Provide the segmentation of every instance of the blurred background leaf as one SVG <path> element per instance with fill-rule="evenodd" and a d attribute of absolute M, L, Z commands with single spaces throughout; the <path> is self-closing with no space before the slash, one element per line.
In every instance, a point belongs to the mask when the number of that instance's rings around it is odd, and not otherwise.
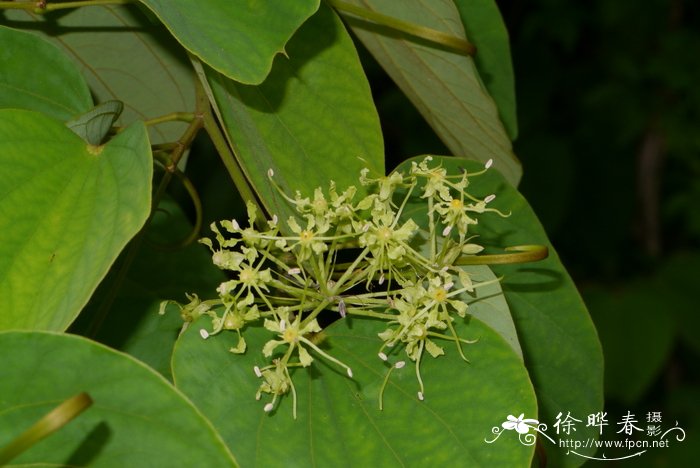
<path fill-rule="evenodd" d="M 0 23 L 27 31 L 33 31 L 45 38 L 50 39 L 66 53 L 80 69 L 98 103 L 110 100 L 121 100 L 125 106 L 119 125 L 127 125 L 136 120 L 147 120 L 175 112 L 194 112 L 194 75 L 184 52 L 173 40 L 165 28 L 151 21 L 135 6 L 93 6 L 38 15 L 22 10 L 3 10 L 0 14 Z M 177 140 L 187 126 L 181 122 L 169 122 L 148 128 L 152 143 L 163 143 Z M 42 64 L 38 77 L 44 76 L 49 68 L 49 64 Z"/>
<path fill-rule="evenodd" d="M 343 17 L 357 37 L 418 110 L 453 154 L 459 157 L 475 159 L 484 162 L 493 158 L 496 167 L 512 185 L 517 185 L 522 174 L 520 163 L 512 151 L 510 139 L 500 118 L 496 104 L 483 83 L 473 59 L 461 53 L 443 49 L 431 43 L 398 33 L 394 30 L 349 15 Z M 465 34 L 459 11 L 452 0 L 408 0 L 400 2 L 385 0 L 351 0 L 352 4 L 463 39 Z M 514 108 L 504 108 L 504 112 L 512 124 Z M 484 15 L 490 22 L 484 26 L 483 31 L 498 19 L 492 15 Z M 404 153 L 402 157 L 412 156 L 419 153 Z M 506 96 L 500 90 L 498 96 Z"/>

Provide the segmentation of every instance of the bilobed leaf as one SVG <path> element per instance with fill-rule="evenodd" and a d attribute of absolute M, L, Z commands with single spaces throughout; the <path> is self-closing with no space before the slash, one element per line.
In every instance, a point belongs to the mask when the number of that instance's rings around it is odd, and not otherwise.
<path fill-rule="evenodd" d="M 499 276 L 504 276 L 501 285 L 512 314 L 527 366 L 533 381 L 540 405 L 540 420 L 551 426 L 559 412 L 570 412 L 575 418 L 585 420 L 586 415 L 600 411 L 603 405 L 603 358 L 600 342 L 587 310 L 574 284 L 557 256 L 536 216 L 523 197 L 495 171 L 489 170 L 483 175 L 470 179 L 469 192 L 483 199 L 492 193 L 497 196 L 489 205 L 511 215 L 505 218 L 498 216 L 481 216 L 479 223 L 473 227 L 472 233 L 478 235 L 475 242 L 487 246 L 486 254 L 495 248 L 501 254 L 503 247 L 532 244 L 541 244 L 549 247 L 549 258 L 535 264 L 494 265 L 490 268 Z M 443 157 L 435 159 L 452 174 L 482 171 L 484 165 L 454 158 Z M 553 466 L 567 466 L 581 464 L 582 459 L 564 456 L 566 448 L 549 452 L 548 457 Z M 580 425 L 576 437 L 597 437 L 598 433 Z M 591 455 L 595 449 L 581 448 L 580 453 Z M 552 446 L 546 445 L 548 452 Z"/>
<path fill-rule="evenodd" d="M 128 240 L 142 227 L 150 210 L 152 163 L 147 133 L 143 124 L 137 123 L 126 129 L 102 147 L 88 145 L 62 123 L 37 112 L 18 110 L 0 110 L 0 199 L 0 294 L 4 304 L 0 319 L 0 328 L 63 330 L 73 321 Z"/>
<path fill-rule="evenodd" d="M 184 51 L 176 45 L 166 30 L 149 22 L 137 8 L 124 6 L 92 6 L 63 11 L 59 14 L 36 15 L 26 11 L 14 10 L 4 10 L 5 24 L 30 31 L 39 31 L 41 35 L 59 46 L 81 71 L 98 103 L 117 99 L 124 103 L 124 111 L 117 124 L 125 126 L 137 120 L 147 120 L 175 112 L 194 112 L 194 76 Z M 170 122 L 149 127 L 149 136 L 153 143 L 177 141 L 187 125 L 181 122 Z M 49 65 L 45 65 L 36 60 L 34 72 L 42 70 L 39 76 L 51 76 Z M 85 112 L 93 106 L 91 101 L 78 112 Z"/>
<path fill-rule="evenodd" d="M 317 356 L 310 368 L 292 370 L 298 399 L 296 421 L 292 417 L 292 397 L 286 394 L 271 415 L 262 410 L 266 401 L 256 401 L 254 397 L 260 381 L 253 372 L 253 367 L 265 365 L 260 349 L 271 334 L 260 327 L 249 327 L 243 332 L 249 347 L 245 355 L 234 355 L 228 351 L 238 341 L 235 333 L 226 333 L 203 340 L 198 333 L 199 323 L 195 323 L 178 341 L 173 359 L 173 370 L 176 386 L 189 396 L 210 419 L 243 466 L 279 466 L 292 459 L 297 466 L 465 466 L 529 466 L 534 449 L 523 445 L 514 437 L 502 437 L 491 446 L 484 441 L 493 439 L 492 428 L 499 427 L 508 415 L 534 415 L 536 411 L 535 397 L 522 361 L 498 335 L 475 319 L 456 322 L 458 333 L 468 338 L 479 338 L 478 344 L 465 346 L 470 365 L 461 360 L 452 342 L 438 341 L 446 355 L 435 358 L 426 355 L 421 366 L 426 392 L 424 401 L 418 401 L 416 375 L 412 363 L 393 371 L 383 397 L 383 411 L 379 411 L 379 391 L 389 367 L 376 356 L 382 341 L 377 336 L 386 326 L 380 321 L 347 317 L 333 324 L 323 332 L 322 348 L 353 368 L 354 377 L 350 380 L 343 370 Z M 408 357 L 399 349 L 389 358 L 392 363 Z"/>
<path fill-rule="evenodd" d="M 12 466 L 98 466 L 102 467 L 173 466 L 236 467 L 234 458 L 208 420 L 177 390 L 155 372 L 133 358 L 78 336 L 43 332 L 14 331 L 0 333 L 0 354 L 9 358 L 4 361 L 0 383 L 0 447 L 4 446 L 59 403 L 81 392 L 87 392 L 94 404 L 72 421 L 13 460 Z"/>
<path fill-rule="evenodd" d="M 66 125 L 75 133 L 88 143 L 96 146 L 101 144 L 120 115 L 123 109 L 123 103 L 120 101 L 108 101 L 99 105 L 87 112 L 67 122 Z"/>
<path fill-rule="evenodd" d="M 454 155 L 484 162 L 493 158 L 496 167 L 513 186 L 518 185 L 522 172 L 520 163 L 513 153 L 510 139 L 499 116 L 499 112 L 494 101 L 483 84 L 473 58 L 405 35 L 385 27 L 347 16 L 346 21 L 360 40 L 416 107 Z M 407 0 L 399 2 L 391 0 L 349 0 L 349 3 L 421 26 L 431 28 L 461 38 L 465 37 L 464 28 L 453 0 Z"/>
<path fill-rule="evenodd" d="M 87 84 L 74 64 L 62 54 L 61 50 L 46 40 L 32 34 L 0 26 L 0 101 L 0 108 L 19 108 L 43 112 L 60 120 L 66 120 L 86 111 L 92 107 L 92 100 Z"/>
<path fill-rule="evenodd" d="M 476 46 L 477 51 L 474 57 L 480 77 L 485 86 L 497 105 L 501 119 L 511 140 L 515 140 L 518 133 L 515 92 L 514 75 L 511 57 L 508 32 L 502 18 L 495 0 L 454 0 L 467 36 L 470 42 Z"/>
<path fill-rule="evenodd" d="M 335 14 L 323 4 L 318 12 L 304 24 L 287 45 L 288 57 L 278 57 L 268 78 L 259 86 L 242 85 L 207 67 L 204 72 L 226 133 L 245 173 L 269 211 L 283 219 L 295 213 L 269 182 L 267 174 L 273 168 L 275 182 L 288 194 L 298 190 L 304 195 L 311 195 L 316 187 L 327 187 L 330 180 L 334 180 L 340 189 L 356 184 L 361 168 L 368 167 L 375 178 L 384 174 L 384 155 L 382 135 L 376 110 L 373 104 L 368 84 L 352 41 Z"/>
<path fill-rule="evenodd" d="M 231 79 L 248 84 L 258 84 L 263 81 L 269 72 L 276 54 L 285 52 L 285 44 L 302 23 L 318 9 L 319 0 L 301 0 L 276 2 L 239 0 L 200 0 L 196 2 L 189 0 L 139 0 L 153 11 L 183 46 L 213 68 Z"/>

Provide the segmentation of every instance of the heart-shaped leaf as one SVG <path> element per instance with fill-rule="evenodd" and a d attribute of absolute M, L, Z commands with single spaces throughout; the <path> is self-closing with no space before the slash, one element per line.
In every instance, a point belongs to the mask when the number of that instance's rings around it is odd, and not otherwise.
<path fill-rule="evenodd" d="M 64 330 L 75 318 L 126 243 L 142 227 L 150 210 L 152 165 L 148 138 L 143 124 L 133 124 L 103 146 L 88 145 L 62 123 L 37 112 L 5 109 L 0 111 L 0 196 L 0 292 L 4 305 L 0 318 L 0 329 L 10 328 Z"/>
<path fill-rule="evenodd" d="M 148 466 L 178 466 L 229 467 L 236 466 L 235 460 L 208 420 L 177 390 L 162 377 L 135 359 L 78 336 L 44 332 L 0 332 L 0 354 L 5 356 L 0 383 L 0 447 L 4 446 L 61 402 L 81 392 L 87 392 L 94 404 L 75 419 L 13 460 L 13 466 L 96 466 L 105 467 Z"/>

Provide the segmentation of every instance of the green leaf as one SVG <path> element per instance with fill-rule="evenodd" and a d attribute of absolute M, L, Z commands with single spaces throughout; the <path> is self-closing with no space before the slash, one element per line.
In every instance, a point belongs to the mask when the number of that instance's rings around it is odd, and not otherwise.
<path fill-rule="evenodd" d="M 66 126 L 88 143 L 97 146 L 101 144 L 109 132 L 123 110 L 123 103 L 120 101 L 109 101 L 100 104 L 89 111 L 67 122 Z"/>
<path fill-rule="evenodd" d="M 540 420 L 551 426 L 559 412 L 570 412 L 575 418 L 585 420 L 586 415 L 600 411 L 603 406 L 603 357 L 600 343 L 587 310 L 574 284 L 557 256 L 536 216 L 524 198 L 496 171 L 490 170 L 483 175 L 470 179 L 469 192 L 482 198 L 495 193 L 496 199 L 488 205 L 510 214 L 506 219 L 494 214 L 480 216 L 479 225 L 474 226 L 473 233 L 479 235 L 476 242 L 499 251 L 506 246 L 537 244 L 549 246 L 549 258 L 535 264 L 501 265 L 490 266 L 496 275 L 504 277 L 501 285 L 512 314 L 528 368 L 534 384 L 540 406 Z M 483 164 L 444 157 L 435 159 L 452 174 L 459 174 L 463 168 L 471 173 L 483 170 Z M 548 457 L 553 466 L 566 466 L 580 464 L 582 459 L 564 456 L 566 449 L 550 451 Z M 576 436 L 583 438 L 586 433 L 597 438 L 597 432 L 581 427 Z M 592 455 L 594 449 L 581 449 L 581 453 Z"/>
<path fill-rule="evenodd" d="M 123 282 L 117 284 L 122 263 L 118 261 L 92 297 L 89 303 L 71 328 L 71 332 L 84 333 L 88 330 L 95 314 L 107 307 L 108 314 L 94 338 L 98 341 L 128 353 L 167 377 L 171 375 L 170 362 L 174 344 L 183 323 L 176 306 L 169 306 L 164 316 L 159 315 L 160 303 L 165 300 L 186 301 L 185 293 L 195 293 L 207 298 L 227 277 L 213 264 L 207 248 L 196 243 L 176 250 L 162 249 L 163 245 L 172 245 L 188 235 L 192 227 L 177 204 L 167 199 L 160 203 L 145 233 L 146 242 L 142 242 Z M 112 303 L 106 303 L 113 288 L 118 288 Z"/>
<path fill-rule="evenodd" d="M 19 108 L 39 111 L 50 115 L 60 120 L 66 120 L 92 107 L 92 99 L 86 83 L 73 63 L 65 57 L 59 49 L 47 41 L 31 34 L 0 26 L 0 103 L 0 108 Z"/>
<path fill-rule="evenodd" d="M 508 32 L 499 11 L 498 6 L 494 0 L 453 0 L 458 10 L 469 41 L 476 46 L 477 51 L 474 57 L 480 77 L 497 105 L 501 119 L 511 140 L 515 140 L 518 132 L 514 77 L 513 67 L 511 57 Z"/>
<path fill-rule="evenodd" d="M 334 13 L 324 4 L 289 42 L 287 48 L 288 57 L 278 57 L 268 78 L 259 86 L 241 85 L 206 67 L 206 77 L 230 142 L 245 173 L 269 211 L 283 219 L 295 213 L 271 185 L 267 175 L 269 169 L 273 169 L 275 182 L 291 195 L 298 189 L 305 195 L 311 195 L 317 186 L 327 187 L 331 179 L 342 189 L 357 182 L 362 167 L 368 167 L 374 176 L 384 175 L 384 155 L 382 135 L 369 87 L 351 39 Z"/>
<path fill-rule="evenodd" d="M 496 105 L 481 81 L 474 60 L 470 57 L 398 33 L 386 27 L 380 26 L 347 16 L 346 21 L 360 40 L 416 107 L 454 155 L 484 162 L 493 158 L 496 167 L 512 185 L 518 185 L 522 172 L 520 163 L 513 153 L 510 139 L 500 119 Z M 465 36 L 459 13 L 452 0 L 407 0 L 400 2 L 389 0 L 350 0 L 349 3 L 412 23 L 437 30 L 461 38 Z"/>
<path fill-rule="evenodd" d="M 238 340 L 233 333 L 220 334 L 203 341 L 198 333 L 199 323 L 195 323 L 178 341 L 173 359 L 175 382 L 209 417 L 244 466 L 276 466 L 290 462 L 302 466 L 529 466 L 534 447 L 522 446 L 512 434 L 505 435 L 492 445 L 483 440 L 493 438 L 492 428 L 499 427 L 508 415 L 535 415 L 536 406 L 532 388 L 521 360 L 499 336 L 475 319 L 457 324 L 458 333 L 480 341 L 465 348 L 472 364 L 463 362 L 451 342 L 441 342 L 447 355 L 436 358 L 425 357 L 420 369 L 427 388 L 424 402 L 417 399 L 418 386 L 412 363 L 393 371 L 383 397 L 383 412 L 378 409 L 379 390 L 389 367 L 375 355 L 382 344 L 376 334 L 384 329 L 384 322 L 354 318 L 337 321 L 323 332 L 325 339 L 320 346 L 353 368 L 354 378 L 350 379 L 333 364 L 329 364 L 317 355 L 311 368 L 293 370 L 293 377 L 298 397 L 297 420 L 292 419 L 291 394 L 284 397 L 271 415 L 263 411 L 264 402 L 254 398 L 259 382 L 252 367 L 265 365 L 259 349 L 271 335 L 260 327 L 244 330 L 248 351 L 243 355 L 234 355 L 227 350 Z M 407 358 L 402 352 L 400 357 L 389 356 L 391 361 Z"/>
<path fill-rule="evenodd" d="M 19 110 L 0 110 L 0 199 L 0 294 L 5 304 L 0 319 L 0 329 L 14 328 L 63 330 L 73 321 L 128 240 L 141 228 L 150 210 L 152 164 L 148 139 L 143 124 L 137 123 L 126 129 L 105 145 L 99 147 L 88 145 L 62 123 L 36 112 Z"/>
<path fill-rule="evenodd" d="M 0 337 L 0 354 L 6 357 L 0 381 L 0 446 L 4 446 L 60 402 L 81 392 L 87 392 L 95 403 L 74 420 L 15 459 L 17 465 L 122 467 L 129 466 L 187 466 L 228 467 L 237 465 L 232 455 L 207 419 L 178 391 L 163 378 L 135 359 L 80 337 L 46 332 L 1 332 Z"/>
<path fill-rule="evenodd" d="M 297 0 L 290 2 L 253 2 L 246 0 L 202 0 L 195 2 L 188 0 L 139 0 L 153 11 L 183 46 L 216 70 L 237 81 L 248 84 L 260 84 L 270 71 L 274 57 L 279 53 L 284 54 L 287 41 L 303 22 L 319 8 L 319 0 Z"/>
<path fill-rule="evenodd" d="M 137 120 L 147 120 L 175 112 L 194 112 L 194 77 L 187 57 L 164 28 L 152 25 L 136 7 L 107 6 L 92 6 L 54 14 L 36 15 L 26 11 L 14 10 L 4 10 L 5 23 L 14 27 L 40 32 L 57 45 L 72 59 L 82 72 L 98 103 L 116 99 L 124 102 L 125 109 L 117 124 L 125 126 Z M 149 135 L 153 143 L 176 142 L 187 126 L 182 122 L 169 122 L 149 127 Z M 85 112 L 93 106 L 91 101 L 78 112 Z M 54 70 L 42 65 L 41 70 Z M 47 72 L 38 76 L 52 76 Z"/>
<path fill-rule="evenodd" d="M 492 284 L 477 288 L 473 294 L 463 293 L 455 298 L 469 304 L 467 312 L 474 317 L 482 321 L 500 335 L 511 347 L 518 356 L 523 356 L 515 326 L 499 281 Z M 475 283 L 487 282 L 496 280 L 496 275 L 486 266 L 464 266 L 460 267 L 467 272 Z"/>

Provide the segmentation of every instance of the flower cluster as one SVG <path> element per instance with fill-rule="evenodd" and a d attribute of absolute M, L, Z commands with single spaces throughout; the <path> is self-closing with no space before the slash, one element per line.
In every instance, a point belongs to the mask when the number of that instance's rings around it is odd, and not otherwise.
<path fill-rule="evenodd" d="M 203 339 L 227 330 L 237 333 L 238 341 L 230 352 L 245 353 L 247 346 L 244 335 L 247 326 L 261 326 L 272 334 L 260 351 L 270 364 L 253 370 L 261 382 L 256 397 L 271 396 L 262 409 L 272 411 L 281 396 L 291 392 L 296 416 L 296 392 L 292 378 L 293 368 L 310 366 L 315 359 L 324 359 L 341 368 L 352 378 L 351 368 L 319 347 L 312 337 L 322 330 L 317 319 L 321 313 L 334 313 L 340 320 L 348 315 L 386 320 L 386 329 L 378 335 L 383 343 L 377 352 L 380 359 L 388 361 L 389 355 L 403 352 L 415 366 L 419 399 L 424 400 L 425 391 L 419 366 L 426 353 L 435 358 L 445 353 L 442 343 L 451 341 L 466 362 L 462 344 L 473 343 L 457 336 L 454 321 L 466 315 L 469 305 L 458 298 L 487 283 L 475 283 L 465 270 L 457 265 L 459 259 L 477 254 L 482 250 L 470 232 L 470 226 L 478 223 L 478 214 L 491 212 L 507 216 L 488 205 L 496 197 L 477 198 L 467 192 L 470 180 L 488 169 L 490 162 L 482 171 L 449 176 L 443 167 L 431 165 L 432 158 L 413 164 L 407 173 L 396 172 L 373 180 L 365 169 L 358 178 L 366 195 L 358 199 L 358 189 L 352 186 L 341 192 L 332 181 L 327 191 L 316 189 L 312 197 L 288 196 L 275 183 L 272 171 L 268 174 L 271 182 L 295 209 L 298 215 L 281 222 L 276 216 L 264 221 L 252 204 L 248 204 L 248 224 L 243 228 L 235 219 L 211 225 L 216 238 L 200 241 L 211 249 L 214 264 L 228 272 L 230 279 L 218 286 L 218 299 L 202 301 L 196 296 L 188 296 L 190 303 L 179 306 L 186 325 L 203 315 L 211 317 L 211 328 L 199 330 Z M 338 254 L 352 252 L 350 261 L 340 263 Z M 388 372 L 403 367 L 405 361 L 397 361 Z M 417 216 L 416 206 L 423 208 Z M 412 217 L 406 215 L 409 205 Z"/>

